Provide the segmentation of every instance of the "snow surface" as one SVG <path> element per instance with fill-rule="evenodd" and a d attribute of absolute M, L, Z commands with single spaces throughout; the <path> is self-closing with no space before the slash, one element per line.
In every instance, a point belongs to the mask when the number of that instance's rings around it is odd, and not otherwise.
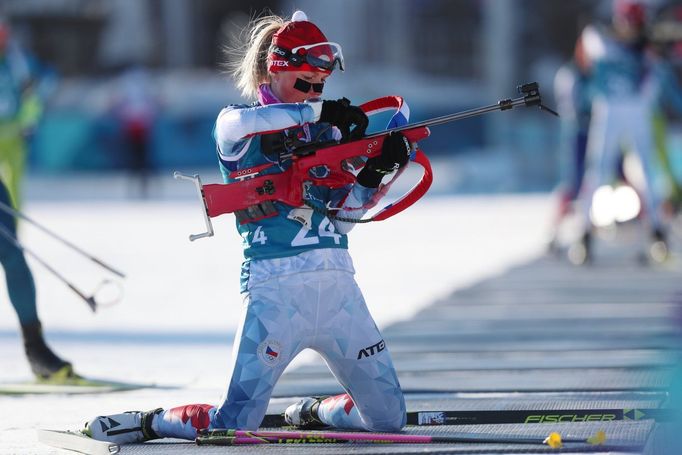
<path fill-rule="evenodd" d="M 124 298 L 120 304 L 93 313 L 73 293 L 34 260 L 29 258 L 37 282 L 40 314 L 49 341 L 57 353 L 73 362 L 78 372 L 90 377 L 178 386 L 174 389 L 149 389 L 105 395 L 0 397 L 0 454 L 46 454 L 65 453 L 36 442 L 35 428 L 74 429 L 96 415 L 219 400 L 226 384 L 232 339 L 241 307 L 238 282 L 242 249 L 230 215 L 215 219 L 216 237 L 189 242 L 187 235 L 204 229 L 197 200 L 189 198 L 160 197 L 147 200 L 122 198 L 120 188 L 105 198 L 81 193 L 78 200 L 50 196 L 49 192 L 30 191 L 24 210 L 29 216 L 126 273 Z M 434 196 L 425 198 L 408 211 L 386 221 L 357 227 L 350 235 L 350 247 L 357 271 L 356 278 L 380 327 L 405 318 L 453 291 L 502 272 L 540 254 L 547 238 L 551 204 L 550 195 Z M 90 293 L 107 274 L 24 222 L 20 235 L 22 242 L 86 292 Z M 30 372 L 22 352 L 16 317 L 7 300 L 4 279 L 0 286 L 0 383 L 30 379 Z M 303 354 L 294 364 L 315 360 L 315 354 Z M 92 191 L 107 184 L 93 178 Z M 34 188 L 49 188 L 49 182 L 37 181 Z"/>

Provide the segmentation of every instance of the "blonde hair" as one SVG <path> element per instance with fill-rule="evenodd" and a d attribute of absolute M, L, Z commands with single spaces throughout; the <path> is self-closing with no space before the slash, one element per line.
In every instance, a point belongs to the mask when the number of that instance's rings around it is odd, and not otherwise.
<path fill-rule="evenodd" d="M 236 47 L 224 49 L 229 59 L 227 67 L 236 82 L 236 86 L 246 98 L 257 98 L 259 84 L 269 82 L 268 69 L 268 57 L 273 35 L 284 25 L 289 22 L 279 16 L 271 14 L 251 19 L 240 35 L 242 44 Z"/>

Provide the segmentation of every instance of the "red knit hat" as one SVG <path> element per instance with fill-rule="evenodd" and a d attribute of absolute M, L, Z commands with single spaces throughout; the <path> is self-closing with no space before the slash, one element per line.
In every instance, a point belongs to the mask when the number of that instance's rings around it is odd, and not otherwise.
<path fill-rule="evenodd" d="M 306 71 L 321 72 L 329 75 L 337 62 L 343 71 L 343 60 L 340 45 L 328 42 L 327 38 L 317 26 L 307 20 L 307 16 L 301 11 L 295 11 L 291 21 L 282 26 L 273 36 L 270 51 L 268 68 L 270 72 L 287 71 Z"/>

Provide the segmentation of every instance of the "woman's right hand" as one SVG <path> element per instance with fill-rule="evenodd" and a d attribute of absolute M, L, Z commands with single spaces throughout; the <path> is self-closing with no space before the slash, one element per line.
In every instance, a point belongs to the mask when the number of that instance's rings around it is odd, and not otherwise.
<path fill-rule="evenodd" d="M 321 113 L 319 121 L 329 123 L 339 128 L 342 135 L 342 140 L 354 140 L 363 137 L 368 126 L 369 121 L 365 113 L 359 107 L 351 105 L 351 101 L 346 98 L 333 101 L 323 101 Z M 350 127 L 355 124 L 355 127 L 351 132 Z"/>

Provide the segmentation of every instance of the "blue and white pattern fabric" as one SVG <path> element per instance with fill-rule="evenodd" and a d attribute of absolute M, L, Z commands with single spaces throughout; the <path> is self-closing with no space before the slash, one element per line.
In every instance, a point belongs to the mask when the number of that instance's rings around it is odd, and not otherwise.
<path fill-rule="evenodd" d="M 232 376 L 224 398 L 218 406 L 195 405 L 164 411 L 155 419 L 154 428 L 159 435 L 191 439 L 195 437 L 197 426 L 208 422 L 210 428 L 257 429 L 264 416 L 275 384 L 289 363 L 304 349 L 312 349 L 321 355 L 338 381 L 354 400 L 352 409 L 343 403 L 333 409 L 325 408 L 325 416 L 330 423 L 340 427 L 380 431 L 396 431 L 404 426 L 406 419 L 405 403 L 388 349 L 368 309 L 363 296 L 354 279 L 354 267 L 347 250 L 347 233 L 355 224 L 336 221 L 306 207 L 292 207 L 277 202 L 278 216 L 236 226 L 243 238 L 245 259 L 242 267 L 243 317 L 234 345 Z M 228 106 L 220 114 L 214 131 L 222 173 L 228 183 L 230 171 L 272 163 L 264 172 L 281 172 L 291 164 L 262 150 L 262 136 L 283 131 L 305 141 L 339 139 L 338 129 L 318 122 L 321 103 Z M 357 184 L 334 190 L 321 186 L 311 185 L 304 190 L 306 200 L 325 208 L 337 208 L 339 216 L 362 217 L 364 204 L 375 196 L 376 191 Z M 409 111 L 406 107 L 399 111 L 393 126 L 406 121 Z"/>
<path fill-rule="evenodd" d="M 226 183 L 234 182 L 229 177 L 230 171 L 274 163 L 273 167 L 263 170 L 261 175 L 282 172 L 291 166 L 291 160 L 281 161 L 262 152 L 262 133 L 278 133 L 294 135 L 303 142 L 309 142 L 313 138 L 324 141 L 338 139 L 338 130 L 325 123 L 313 123 L 319 116 L 320 102 L 306 103 L 276 104 L 265 106 L 229 106 L 220 113 L 215 130 L 220 166 Z M 294 207 L 276 202 L 277 216 L 250 223 L 236 224 L 243 241 L 245 260 L 244 269 L 247 274 L 250 266 L 249 262 L 254 259 L 268 259 L 290 256 L 315 249 L 330 248 L 346 249 L 348 245 L 346 234 L 350 227 L 343 225 L 343 232 L 339 232 L 336 222 L 306 206 Z M 311 203 L 322 208 L 340 208 L 350 192 L 351 187 L 332 190 L 323 186 L 310 185 L 305 188 L 304 198 Z M 244 291 L 247 283 L 242 281 Z"/>
<path fill-rule="evenodd" d="M 350 407 L 341 402 L 322 416 L 327 422 L 341 428 L 377 431 L 397 431 L 404 426 L 406 419 L 406 407 L 395 370 L 387 347 L 369 312 L 351 271 L 335 269 L 336 261 L 343 260 L 350 265 L 350 258 L 341 259 L 332 256 L 348 254 L 345 250 L 320 250 L 315 252 L 315 259 L 326 265 L 324 270 L 277 275 L 253 285 L 244 296 L 243 321 L 233 349 L 233 372 L 227 392 L 221 404 L 208 410 L 209 428 L 257 429 L 266 411 L 275 384 L 289 363 L 304 349 L 312 349 L 321 355 L 338 381 L 353 399 L 354 406 Z M 166 410 L 155 421 L 154 429 L 160 436 L 193 439 L 197 434 L 192 419 L 177 419 L 178 410 Z M 325 252 L 331 256 L 327 260 L 321 255 Z"/>

